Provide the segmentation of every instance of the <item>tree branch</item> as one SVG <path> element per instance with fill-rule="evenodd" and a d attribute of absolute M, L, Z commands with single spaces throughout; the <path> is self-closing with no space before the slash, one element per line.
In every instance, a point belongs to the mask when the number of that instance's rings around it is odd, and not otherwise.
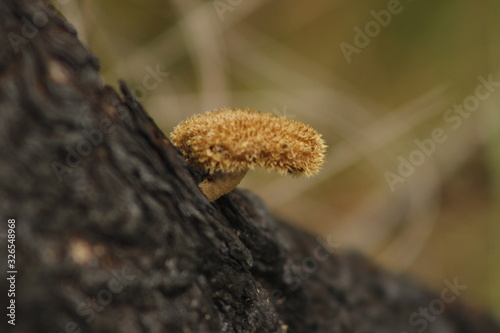
<path fill-rule="evenodd" d="M 7 323 L 12 317 L 4 316 L 2 322 L 9 330 L 19 332 L 286 332 L 414 332 L 425 327 L 426 332 L 500 332 L 491 320 L 454 301 L 431 319 L 411 318 L 422 307 L 427 308 L 443 296 L 428 292 L 414 282 L 388 274 L 357 254 L 343 253 L 328 245 L 324 246 L 312 236 L 277 221 L 258 198 L 246 191 L 236 190 L 210 204 L 196 186 L 203 176 L 189 169 L 181 156 L 130 93 L 124 82 L 120 83 L 120 95 L 101 81 L 97 59 L 79 41 L 73 28 L 52 9 L 42 2 L 31 0 L 2 0 L 0 4 L 0 183 L 0 212 L 2 232 L 7 234 L 7 219 L 15 219 L 15 266 L 13 270 L 3 258 L 0 265 L 2 272 L 15 270 L 15 295 L 1 304 L 4 310 L 15 300 L 15 326 Z M 1 279 L 2 296 L 12 287 L 11 280 Z"/>

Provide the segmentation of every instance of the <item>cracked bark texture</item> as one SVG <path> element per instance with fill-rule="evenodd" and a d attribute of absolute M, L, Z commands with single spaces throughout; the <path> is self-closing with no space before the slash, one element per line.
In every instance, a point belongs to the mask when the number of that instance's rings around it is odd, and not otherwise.
<path fill-rule="evenodd" d="M 361 256 L 320 245 L 316 238 L 276 220 L 261 201 L 249 192 L 237 190 L 210 204 L 195 185 L 203 176 L 190 169 L 122 82 L 119 93 L 101 81 L 98 59 L 80 43 L 72 26 L 41 1 L 0 0 L 0 204 L 1 232 L 5 234 L 7 218 L 16 218 L 16 257 L 18 273 L 16 284 L 16 326 L 7 325 L 4 313 L 1 325 L 14 332 L 382 332 L 418 332 L 424 326 L 409 322 L 411 315 L 441 296 L 426 290 L 411 280 L 386 273 Z M 499 327 L 486 316 L 463 305 L 459 300 L 447 305 L 443 313 L 426 323 L 425 332 L 500 332 Z M 2 308 L 6 307 L 7 280 L 1 278 Z M 8 270 L 3 258 L 0 265 L 2 273 Z M 2 238 L 2 257 L 6 259 L 5 242 Z"/>

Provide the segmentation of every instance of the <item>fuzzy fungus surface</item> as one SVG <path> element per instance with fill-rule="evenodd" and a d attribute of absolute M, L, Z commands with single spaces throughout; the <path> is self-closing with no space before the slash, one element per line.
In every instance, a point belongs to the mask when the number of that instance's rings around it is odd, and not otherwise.
<path fill-rule="evenodd" d="M 320 134 L 306 124 L 275 115 L 247 109 L 222 109 L 193 116 L 177 125 L 171 134 L 171 139 L 174 145 L 178 147 L 189 164 L 211 175 L 219 173 L 239 173 L 257 167 L 261 167 L 268 170 L 274 170 L 282 174 L 302 175 L 311 176 L 319 171 L 324 159 L 326 146 Z"/>

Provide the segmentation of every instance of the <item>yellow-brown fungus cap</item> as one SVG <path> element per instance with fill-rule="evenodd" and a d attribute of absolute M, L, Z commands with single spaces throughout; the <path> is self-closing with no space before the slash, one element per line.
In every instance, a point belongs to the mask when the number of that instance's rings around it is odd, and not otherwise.
<path fill-rule="evenodd" d="M 308 176 L 318 172 L 323 162 L 326 148 L 320 134 L 310 127 L 300 122 L 277 116 L 247 109 L 222 109 L 199 115 L 195 115 L 176 126 L 170 136 L 173 143 L 182 153 L 185 159 L 192 165 L 210 174 L 219 172 L 228 173 L 238 172 L 253 168 L 257 166 L 285 174 L 299 175 L 303 174 Z"/>

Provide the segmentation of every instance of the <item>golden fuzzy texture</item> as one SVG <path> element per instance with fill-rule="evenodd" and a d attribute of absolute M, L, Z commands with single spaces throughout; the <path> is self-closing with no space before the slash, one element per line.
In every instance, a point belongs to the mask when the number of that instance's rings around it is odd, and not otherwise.
<path fill-rule="evenodd" d="M 243 171 L 257 166 L 270 170 L 296 175 L 304 174 L 308 176 L 318 172 L 323 162 L 326 148 L 320 134 L 310 127 L 300 122 L 277 116 L 247 109 L 222 109 L 199 115 L 195 115 L 176 126 L 170 136 L 172 142 L 182 153 L 188 163 L 210 174 L 219 172 L 228 173 Z"/>

